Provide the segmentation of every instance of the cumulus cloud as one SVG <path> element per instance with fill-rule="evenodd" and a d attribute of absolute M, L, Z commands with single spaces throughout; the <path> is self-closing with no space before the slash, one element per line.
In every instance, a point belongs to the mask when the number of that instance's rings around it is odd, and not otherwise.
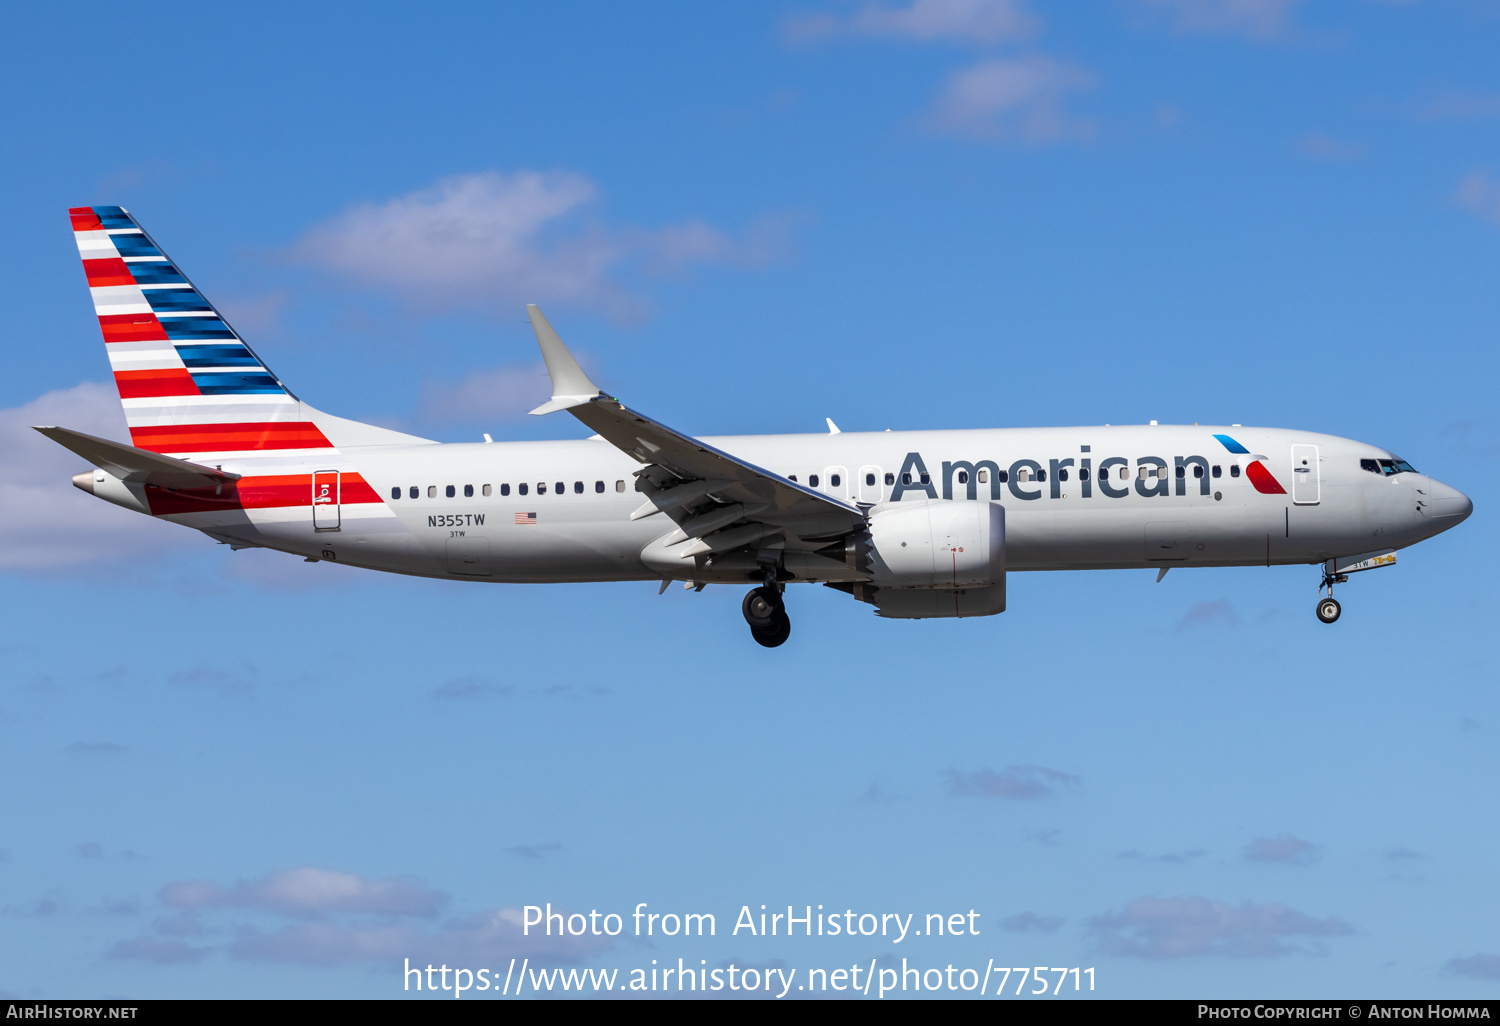
<path fill-rule="evenodd" d="M 430 187 L 379 203 L 359 205 L 311 229 L 288 253 L 292 260 L 331 271 L 359 284 L 393 294 L 419 310 L 435 310 L 462 303 L 488 308 L 526 302 L 568 302 L 629 314 L 637 305 L 618 278 L 630 268 L 661 276 L 703 263 L 761 263 L 776 256 L 790 226 L 784 219 L 765 219 L 738 240 L 699 220 L 652 230 L 608 226 L 582 217 L 599 198 L 599 187 L 579 173 L 521 171 L 507 174 L 493 171 L 445 178 Z"/>
<path fill-rule="evenodd" d="M 1336 138 L 1320 132 L 1313 132 L 1302 137 L 1296 141 L 1295 147 L 1298 152 L 1311 159 L 1331 162 L 1355 160 L 1364 156 L 1367 148 L 1362 144 Z"/>
<path fill-rule="evenodd" d="M 1035 765 L 1011 765 L 998 772 L 984 767 L 968 774 L 951 769 L 946 772 L 949 794 L 956 797 L 978 796 L 1002 799 L 1039 799 L 1051 797 L 1061 789 L 1078 787 L 1082 779 L 1074 775 Z"/>
<path fill-rule="evenodd" d="M 1184 34 L 1195 34 L 1235 36 L 1256 41 L 1267 41 L 1283 37 L 1291 29 L 1291 12 L 1299 0 L 1139 0 L 1146 10 L 1166 17 L 1175 31 Z"/>
<path fill-rule="evenodd" d="M 170 907 L 187 910 L 227 907 L 265 911 L 289 916 L 308 917 L 331 913 L 350 913 L 435 916 L 448 897 L 409 878 L 367 879 L 353 874 L 310 867 L 279 871 L 255 880 L 242 880 L 228 888 L 206 881 L 176 881 L 162 888 L 161 901 Z"/>
<path fill-rule="evenodd" d="M 791 42 L 807 42 L 830 37 L 845 36 L 883 37 L 923 42 L 940 41 L 981 44 L 994 44 L 1028 37 L 1038 29 L 1039 21 L 1020 0 L 912 0 L 906 4 L 866 2 L 848 16 L 826 13 L 798 16 L 787 20 L 783 25 L 784 37 Z"/>
<path fill-rule="evenodd" d="M 20 406 L 0 410 L 0 568 L 33 571 L 75 568 L 93 563 L 150 556 L 184 540 L 181 528 L 111 505 L 71 486 L 71 476 L 89 468 L 84 460 L 32 430 L 32 425 L 57 425 L 116 440 L 129 442 L 119 398 L 113 385 L 86 382 L 72 388 L 51 392 Z"/>
<path fill-rule="evenodd" d="M 1273 957 L 1302 950 L 1298 940 L 1348 935 L 1353 928 L 1337 918 L 1316 919 L 1279 903 L 1261 904 L 1246 902 L 1236 906 L 1202 897 L 1170 898 L 1142 897 L 1131 902 L 1122 909 L 1092 918 L 1088 928 L 1099 949 L 1109 954 L 1150 959 L 1162 959 L 1203 956 L 1240 957 Z"/>
<path fill-rule="evenodd" d="M 424 423 L 439 425 L 474 424 L 519 418 L 551 397 L 551 386 L 543 364 L 526 366 L 507 366 L 473 371 L 460 381 L 427 380 L 422 384 L 417 415 Z"/>
<path fill-rule="evenodd" d="M 1467 957 L 1450 959 L 1443 968 L 1449 974 L 1460 975 L 1483 980 L 1500 980 L 1500 955 L 1482 953 Z"/>
<path fill-rule="evenodd" d="M 1039 915 L 1031 911 L 1027 911 L 1000 921 L 1000 926 L 1007 931 L 1021 933 L 1054 933 L 1064 924 L 1065 918 L 1058 916 Z"/>
<path fill-rule="evenodd" d="M 1076 65 L 1039 55 L 1019 57 L 995 57 L 951 74 L 927 119 L 934 130 L 964 137 L 992 141 L 1015 141 L 1036 144 L 1087 138 L 1094 134 L 1094 124 L 1071 114 L 1063 107 L 1066 96 L 1091 84 L 1092 75 Z"/>
<path fill-rule="evenodd" d="M 1247 845 L 1244 851 L 1244 857 L 1250 861 L 1306 865 L 1315 860 L 1317 856 L 1317 847 L 1311 843 L 1288 834 L 1273 838 L 1256 838 Z"/>
<path fill-rule="evenodd" d="M 1219 624 L 1231 626 L 1239 625 L 1240 617 L 1228 601 L 1221 599 L 1217 600 L 1197 602 L 1180 618 L 1177 625 L 1179 630 L 1187 630 L 1192 628 Z"/>
<path fill-rule="evenodd" d="M 1456 198 L 1460 206 L 1489 221 L 1500 224 L 1500 182 L 1485 172 L 1476 171 L 1469 174 L 1461 182 L 1457 191 Z"/>

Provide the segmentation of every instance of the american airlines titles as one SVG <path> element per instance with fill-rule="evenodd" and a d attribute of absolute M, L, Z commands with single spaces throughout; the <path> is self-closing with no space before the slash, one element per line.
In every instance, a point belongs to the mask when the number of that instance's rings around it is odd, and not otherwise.
<path fill-rule="evenodd" d="M 993 460 L 941 462 L 941 499 L 954 499 L 955 483 L 971 500 L 978 498 L 981 484 L 987 484 L 992 500 L 1001 500 L 1003 486 L 1016 499 L 1028 501 L 1043 498 L 1043 485 L 1047 485 L 1049 498 L 1060 499 L 1071 468 L 1078 474 L 1077 489 L 1082 498 L 1091 498 L 1096 488 L 1104 497 L 1125 498 L 1133 487 L 1123 479 L 1111 480 L 1116 467 L 1130 467 L 1132 461 L 1123 457 L 1107 457 L 1094 466 L 1090 455 L 1077 458 L 1049 459 L 1046 466 L 1033 459 L 1018 459 L 1004 470 Z M 1134 492 L 1144 497 L 1172 495 L 1185 496 L 1190 483 L 1197 486 L 1199 495 L 1208 496 L 1211 492 L 1209 459 L 1198 455 L 1173 457 L 1173 463 L 1156 456 L 1136 457 L 1135 466 L 1147 469 L 1144 476 L 1138 470 L 1133 481 Z M 939 483 L 934 482 L 919 452 L 909 452 L 906 456 L 890 496 L 890 501 L 900 501 L 905 493 L 918 492 L 928 499 L 939 499 Z"/>

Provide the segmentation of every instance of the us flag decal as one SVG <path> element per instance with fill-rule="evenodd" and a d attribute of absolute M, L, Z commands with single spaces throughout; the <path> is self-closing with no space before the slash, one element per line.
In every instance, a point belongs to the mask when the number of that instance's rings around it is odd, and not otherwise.
<path fill-rule="evenodd" d="M 537 523 L 537 515 L 535 512 L 521 513 L 519 512 L 514 514 L 515 524 L 522 525 L 533 525 Z"/>

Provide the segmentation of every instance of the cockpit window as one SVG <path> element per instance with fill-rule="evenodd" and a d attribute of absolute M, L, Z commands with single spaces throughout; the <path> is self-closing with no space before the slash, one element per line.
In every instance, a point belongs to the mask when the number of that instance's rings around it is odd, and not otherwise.
<path fill-rule="evenodd" d="M 1360 459 L 1361 469 L 1384 476 L 1390 476 L 1405 472 L 1416 473 L 1415 468 L 1405 461 L 1398 458 L 1392 459 Z"/>

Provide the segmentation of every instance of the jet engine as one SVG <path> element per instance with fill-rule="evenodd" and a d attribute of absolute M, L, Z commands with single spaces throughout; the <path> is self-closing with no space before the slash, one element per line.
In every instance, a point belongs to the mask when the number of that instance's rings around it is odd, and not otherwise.
<path fill-rule="evenodd" d="M 922 501 L 901 503 L 870 517 L 865 563 L 874 587 L 862 586 L 854 593 L 877 606 L 878 615 L 894 618 L 980 617 L 1005 611 L 1005 507 L 995 502 L 965 501 Z"/>

